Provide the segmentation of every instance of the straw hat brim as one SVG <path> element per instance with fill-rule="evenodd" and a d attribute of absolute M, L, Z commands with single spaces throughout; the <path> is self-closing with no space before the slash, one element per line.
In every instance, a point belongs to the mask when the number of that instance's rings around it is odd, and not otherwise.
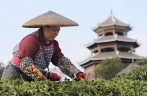
<path fill-rule="evenodd" d="M 23 24 L 22 27 L 35 28 L 41 27 L 44 26 L 55 26 L 53 25 L 57 26 L 55 25 L 63 27 L 64 26 L 78 26 L 78 23 L 75 22 L 63 16 L 52 11 L 49 11 L 32 19 Z"/>

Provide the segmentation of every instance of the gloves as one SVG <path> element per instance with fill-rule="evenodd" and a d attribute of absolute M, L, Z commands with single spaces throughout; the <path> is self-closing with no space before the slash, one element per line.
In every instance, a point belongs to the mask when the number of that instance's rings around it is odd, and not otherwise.
<path fill-rule="evenodd" d="M 88 78 L 86 74 L 82 72 L 80 72 L 76 74 L 77 79 L 81 81 L 87 80 Z"/>
<path fill-rule="evenodd" d="M 46 77 L 52 81 L 60 81 L 61 78 L 58 74 L 44 70 L 40 68 L 38 68 L 41 72 L 42 74 L 46 76 Z"/>
<path fill-rule="evenodd" d="M 50 79 L 52 81 L 60 81 L 61 78 L 62 77 L 57 74 L 52 72 L 49 72 L 48 79 Z"/>

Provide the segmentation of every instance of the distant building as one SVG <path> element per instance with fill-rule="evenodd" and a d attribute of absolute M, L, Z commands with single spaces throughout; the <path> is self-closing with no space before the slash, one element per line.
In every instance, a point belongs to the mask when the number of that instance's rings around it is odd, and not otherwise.
<path fill-rule="evenodd" d="M 126 23 L 118 19 L 111 13 L 109 17 L 103 22 L 97 25 L 97 26 L 91 29 L 98 35 L 98 39 L 96 39 L 89 43 L 85 45 L 91 52 L 91 56 L 88 58 L 78 63 L 80 66 L 84 68 L 84 72 L 89 76 L 87 77 L 91 80 L 94 79 L 94 71 L 93 71 L 95 66 L 100 63 L 103 59 L 116 57 L 120 57 L 122 61 L 124 64 L 128 64 L 132 63 L 132 58 L 134 62 L 135 61 L 138 59 L 141 59 L 142 57 L 136 54 L 135 53 L 135 48 L 139 47 L 140 45 L 137 41 L 136 39 L 129 38 L 127 35 L 127 34 L 132 28 L 129 23 Z"/>

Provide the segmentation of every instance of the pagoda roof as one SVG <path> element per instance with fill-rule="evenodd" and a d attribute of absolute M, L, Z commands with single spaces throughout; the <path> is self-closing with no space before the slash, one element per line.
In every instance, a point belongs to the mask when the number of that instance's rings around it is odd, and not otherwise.
<path fill-rule="evenodd" d="M 139 59 L 143 58 L 143 57 L 136 54 L 132 52 L 133 53 L 126 52 L 114 51 L 112 52 L 108 52 L 98 53 L 93 56 L 91 56 L 88 58 L 80 62 L 78 62 L 78 65 L 82 65 L 89 62 L 89 61 L 102 60 L 107 58 L 120 57 L 118 58 L 129 59 L 133 59 L 131 58 L 135 59 Z"/>
<path fill-rule="evenodd" d="M 121 26 L 119 27 L 118 28 L 124 27 L 122 28 L 125 29 L 126 32 L 132 29 L 132 26 L 131 28 L 130 23 L 127 23 L 122 21 L 117 18 L 111 13 L 109 17 L 105 20 L 103 21 L 105 22 L 100 23 L 96 26 L 92 28 L 93 31 L 98 32 L 99 32 L 105 29 L 105 26 L 106 27 L 110 26 L 108 27 L 110 28 L 106 28 L 106 29 L 117 28 L 116 26 Z M 115 26 L 116 27 L 110 27 L 111 26 Z"/>
<path fill-rule="evenodd" d="M 135 68 L 139 67 L 139 65 L 134 63 L 129 64 L 126 68 L 125 68 L 121 70 L 121 71 L 116 74 L 117 75 L 125 74 L 126 73 L 130 72 L 130 71 L 135 69 Z"/>
<path fill-rule="evenodd" d="M 84 45 L 87 47 L 87 48 L 91 46 L 96 43 L 106 43 L 116 41 L 129 42 L 130 42 L 134 43 L 132 42 L 137 43 L 138 46 L 140 46 L 140 43 L 137 42 L 137 39 L 133 39 L 128 37 L 129 36 L 120 36 L 116 34 L 117 35 L 105 36 L 101 36 L 100 38 L 96 39 L 91 42 L 87 44 Z"/>

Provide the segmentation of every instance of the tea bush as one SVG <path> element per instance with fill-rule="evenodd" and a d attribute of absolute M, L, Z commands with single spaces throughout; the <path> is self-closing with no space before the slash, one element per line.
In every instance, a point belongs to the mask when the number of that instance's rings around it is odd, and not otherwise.
<path fill-rule="evenodd" d="M 129 73 L 114 78 L 109 80 L 105 80 L 99 79 L 91 81 L 83 81 L 85 82 L 79 81 L 69 81 L 67 78 L 65 81 L 59 82 L 53 82 L 48 80 L 42 81 L 40 81 L 28 82 L 21 79 L 18 79 L 14 80 L 11 78 L 7 80 L 3 81 L 0 81 L 0 96 L 147 96 L 147 65 L 143 66 L 142 66 L 134 70 Z"/>
<path fill-rule="evenodd" d="M 119 76 L 115 78 L 121 79 L 120 78 L 132 80 L 134 80 L 147 81 L 147 65 L 142 65 L 144 66 L 140 66 L 140 67 L 136 69 L 131 71 L 131 72 L 124 74 L 119 77 Z"/>

